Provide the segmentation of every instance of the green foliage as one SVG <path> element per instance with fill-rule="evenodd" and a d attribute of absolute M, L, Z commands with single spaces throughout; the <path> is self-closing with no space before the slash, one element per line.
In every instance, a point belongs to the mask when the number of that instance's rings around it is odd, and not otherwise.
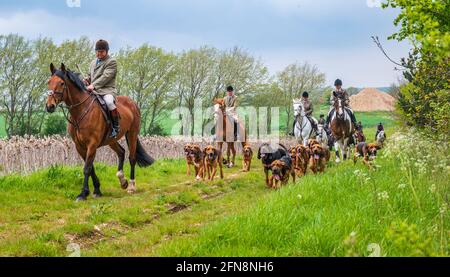
<path fill-rule="evenodd" d="M 398 105 L 407 121 L 416 126 L 427 129 L 432 132 L 437 132 L 448 135 L 450 132 L 449 126 L 450 118 L 450 70 L 448 65 L 450 58 L 440 62 L 428 58 L 424 58 L 417 62 L 414 70 L 409 71 L 409 82 L 401 87 L 399 92 Z"/>
<path fill-rule="evenodd" d="M 384 8 L 390 7 L 401 9 L 400 13 L 393 23 L 397 26 L 401 26 L 399 31 L 389 38 L 400 40 L 408 39 L 420 48 L 422 56 L 432 55 L 435 59 L 440 60 L 448 58 L 450 51 L 450 1 L 446 0 L 388 0 L 383 5 Z"/>
<path fill-rule="evenodd" d="M 54 135 L 62 135 L 66 134 L 67 130 L 67 122 L 63 115 L 57 114 L 50 114 L 52 115 L 48 115 L 45 119 L 45 122 L 42 134 L 47 136 Z"/>
<path fill-rule="evenodd" d="M 383 7 L 400 8 L 400 13 L 393 23 L 397 26 L 401 25 L 400 30 L 389 38 L 400 40 L 409 39 L 415 47 L 407 59 L 403 59 L 402 63 L 405 68 L 404 76 L 410 82 L 400 87 L 398 94 L 399 100 L 398 105 L 408 124 L 414 125 L 432 132 L 438 132 L 448 136 L 449 132 L 450 106 L 450 1 L 446 0 L 387 0 Z"/>

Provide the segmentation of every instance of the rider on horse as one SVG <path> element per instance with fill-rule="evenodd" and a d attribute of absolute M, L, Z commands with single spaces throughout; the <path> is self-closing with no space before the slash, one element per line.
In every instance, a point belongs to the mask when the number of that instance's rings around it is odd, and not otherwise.
<path fill-rule="evenodd" d="M 115 138 L 119 133 L 119 115 L 115 103 L 115 82 L 117 71 L 117 64 L 116 59 L 108 55 L 109 45 L 107 41 L 101 39 L 95 43 L 96 58 L 90 65 L 89 75 L 83 80 L 86 86 L 88 91 L 102 96 L 110 112 L 112 121 L 112 129 L 110 137 Z"/>
<path fill-rule="evenodd" d="M 330 100 L 330 104 L 332 105 L 327 117 L 326 126 L 328 127 L 330 123 L 332 114 L 333 114 L 335 109 L 334 109 L 333 105 L 336 100 L 339 99 L 343 100 L 345 109 L 348 113 L 350 116 L 353 126 L 357 127 L 356 119 L 354 114 L 349 105 L 350 101 L 349 96 L 346 90 L 342 89 L 342 81 L 339 79 L 337 79 L 334 84 L 336 88 L 332 93 Z"/>
<path fill-rule="evenodd" d="M 304 111 L 305 115 L 310 122 L 312 127 L 316 132 L 317 134 L 317 126 L 315 120 L 311 118 L 313 111 L 313 106 L 310 100 L 309 101 L 309 96 L 308 92 L 304 91 L 302 95 L 302 104 Z M 292 136 L 294 136 L 295 127 L 296 123 L 296 120 L 294 120 L 293 125 L 292 133 L 289 134 Z"/>
<path fill-rule="evenodd" d="M 234 132 L 234 140 L 237 140 L 238 119 L 237 112 L 236 113 L 237 102 L 237 97 L 234 93 L 234 90 L 232 86 L 228 86 L 227 89 L 227 94 L 224 98 L 225 111 L 226 111 L 227 116 L 233 120 Z"/>
<path fill-rule="evenodd" d="M 377 130 L 375 136 L 375 140 L 377 140 L 378 134 L 382 131 L 384 131 L 384 127 L 382 123 L 380 122 L 377 127 Z"/>

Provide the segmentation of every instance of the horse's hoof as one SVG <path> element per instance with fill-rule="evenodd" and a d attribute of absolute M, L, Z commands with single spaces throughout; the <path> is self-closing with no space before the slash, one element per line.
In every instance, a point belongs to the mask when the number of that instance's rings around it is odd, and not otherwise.
<path fill-rule="evenodd" d="M 93 194 L 93 198 L 99 198 L 103 196 L 104 195 L 100 192 L 96 192 Z"/>
<path fill-rule="evenodd" d="M 128 182 L 126 179 L 125 182 L 121 182 L 121 188 L 123 189 L 127 189 L 128 187 Z"/>
<path fill-rule="evenodd" d="M 75 201 L 76 202 L 80 202 L 88 200 L 87 199 L 87 197 L 85 196 L 78 196 Z"/>

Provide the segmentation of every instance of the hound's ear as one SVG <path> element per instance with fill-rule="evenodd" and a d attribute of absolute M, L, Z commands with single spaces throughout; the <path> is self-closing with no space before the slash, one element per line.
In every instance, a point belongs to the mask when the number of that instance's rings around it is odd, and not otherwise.
<path fill-rule="evenodd" d="M 64 64 L 65 63 L 61 63 L 61 70 L 62 72 L 66 72 L 66 68 Z"/>
<path fill-rule="evenodd" d="M 380 144 L 376 144 L 376 149 L 379 150 L 381 149 L 381 145 Z"/>
<path fill-rule="evenodd" d="M 261 153 L 261 148 L 259 148 L 257 154 L 257 159 L 261 160 L 259 159 L 261 159 L 261 155 L 260 151 Z"/>
<path fill-rule="evenodd" d="M 50 69 L 52 76 L 56 71 L 56 69 L 53 63 L 51 63 L 50 65 Z"/>
<path fill-rule="evenodd" d="M 202 152 L 205 157 L 206 155 L 207 147 L 205 147 Z"/>
<path fill-rule="evenodd" d="M 215 149 L 216 156 L 219 157 L 220 157 L 220 151 L 217 149 Z"/>

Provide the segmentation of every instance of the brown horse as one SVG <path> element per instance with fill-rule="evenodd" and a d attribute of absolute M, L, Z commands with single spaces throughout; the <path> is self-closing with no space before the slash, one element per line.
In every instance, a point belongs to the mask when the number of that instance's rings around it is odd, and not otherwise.
<path fill-rule="evenodd" d="M 340 162 L 339 150 L 341 151 L 343 156 L 343 160 L 346 160 L 349 155 L 350 155 L 348 146 L 351 138 L 354 132 L 354 127 L 351 121 L 351 119 L 343 104 L 343 100 L 339 98 L 335 97 L 336 99 L 334 103 L 334 112 L 330 116 L 332 117 L 330 126 L 333 136 L 335 140 L 336 162 Z"/>
<path fill-rule="evenodd" d="M 226 121 L 228 116 L 226 113 L 224 101 L 221 97 L 218 99 L 214 99 L 213 103 L 215 106 L 216 133 L 216 138 L 219 152 L 221 156 L 220 160 L 222 161 L 222 151 L 224 142 L 228 143 L 227 144 L 227 157 L 226 162 L 229 168 L 234 166 L 235 162 L 236 150 L 234 144 L 235 143 L 234 136 L 234 132 L 227 133 L 227 125 L 232 128 L 235 126 L 230 122 Z M 243 152 L 246 144 L 247 139 L 246 134 L 244 140 L 241 144 Z M 244 129 L 238 123 L 238 128 Z M 229 137 L 233 137 L 233 141 L 230 141 Z M 232 158 L 230 162 L 230 154 L 232 154 Z"/>
<path fill-rule="evenodd" d="M 89 177 L 92 178 L 94 189 L 94 197 L 98 197 L 102 196 L 99 179 L 96 175 L 93 163 L 98 148 L 107 145 L 116 152 L 119 160 L 117 176 L 123 189 L 128 189 L 129 194 L 136 191 L 135 174 L 135 166 L 137 162 L 140 167 L 150 166 L 154 161 L 145 151 L 138 138 L 140 127 L 140 112 L 136 104 L 130 98 L 123 96 L 116 97 L 116 104 L 121 118 L 120 123 L 120 134 L 115 138 L 109 138 L 111 127 L 104 118 L 102 109 L 95 96 L 87 92 L 84 85 L 77 75 L 65 68 L 63 63 L 59 71 L 51 63 L 50 68 L 52 76 L 48 82 L 48 95 L 46 105 L 47 112 L 52 113 L 61 102 L 66 104 L 71 118 L 66 117 L 69 122 L 68 131 L 75 144 L 77 151 L 84 161 L 84 179 L 82 191 L 77 197 L 77 201 L 85 200 L 90 193 L 88 183 Z M 117 142 L 125 135 L 129 150 L 129 161 L 131 166 L 130 177 L 130 183 L 124 178 L 123 167 L 125 156 L 125 149 Z"/>

